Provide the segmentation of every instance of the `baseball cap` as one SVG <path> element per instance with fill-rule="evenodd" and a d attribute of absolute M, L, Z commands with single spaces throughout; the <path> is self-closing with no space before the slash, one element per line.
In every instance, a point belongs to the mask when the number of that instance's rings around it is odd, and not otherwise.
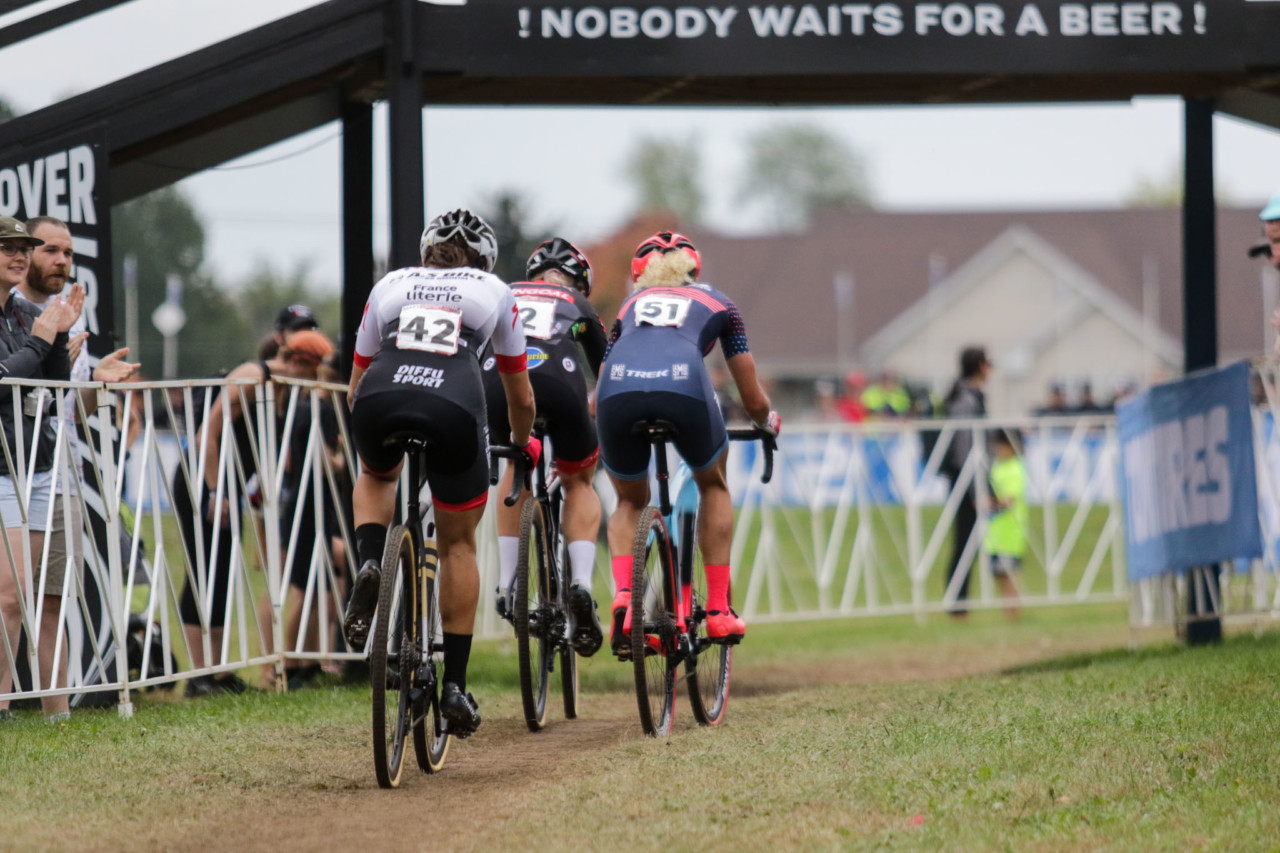
<path fill-rule="evenodd" d="M 21 220 L 11 217 L 0 217 L 0 239 L 25 239 L 32 247 L 41 245 L 46 241 L 32 236 L 26 226 Z"/>
<path fill-rule="evenodd" d="M 284 307 L 277 316 L 275 323 L 275 327 L 278 331 L 308 329 L 315 329 L 319 325 L 310 307 L 303 304 L 294 304 Z"/>
<path fill-rule="evenodd" d="M 1266 205 L 1260 213 L 1259 218 L 1264 221 L 1280 220 L 1280 191 L 1276 191 L 1271 197 Z"/>

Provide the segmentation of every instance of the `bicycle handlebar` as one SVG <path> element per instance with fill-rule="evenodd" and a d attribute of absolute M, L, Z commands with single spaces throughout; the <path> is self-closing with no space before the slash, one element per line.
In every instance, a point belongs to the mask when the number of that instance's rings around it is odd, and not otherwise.
<path fill-rule="evenodd" d="M 776 448 L 776 436 L 765 430 L 754 426 L 748 427 L 736 427 L 728 429 L 728 435 L 731 440 L 753 441 L 760 440 L 765 453 L 765 465 L 762 477 L 762 483 L 770 482 L 773 471 L 773 455 Z"/>
<path fill-rule="evenodd" d="M 531 489 L 531 471 L 528 465 L 528 456 L 523 449 L 510 445 L 490 445 L 489 452 L 492 458 L 505 458 L 511 461 L 514 467 L 514 473 L 510 492 L 504 499 L 504 504 L 509 507 L 516 503 L 523 489 Z M 490 483 L 495 486 L 499 480 L 496 464 L 491 471 Z"/>

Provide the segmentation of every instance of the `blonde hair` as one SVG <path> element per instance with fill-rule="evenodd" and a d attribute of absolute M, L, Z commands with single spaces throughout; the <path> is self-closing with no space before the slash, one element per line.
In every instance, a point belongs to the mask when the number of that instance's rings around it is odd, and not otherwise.
<path fill-rule="evenodd" d="M 694 271 L 698 263 L 689 251 L 675 250 L 652 258 L 647 264 L 643 272 L 636 281 L 634 286 L 636 290 L 658 286 L 675 287 L 694 283 Z"/>

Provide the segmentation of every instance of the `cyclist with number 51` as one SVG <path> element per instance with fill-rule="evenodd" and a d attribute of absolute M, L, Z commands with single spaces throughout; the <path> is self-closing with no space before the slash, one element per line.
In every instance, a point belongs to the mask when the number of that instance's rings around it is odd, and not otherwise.
<path fill-rule="evenodd" d="M 452 735 L 466 738 L 482 722 L 474 699 L 466 690 L 466 677 L 479 589 L 475 530 L 483 514 L 489 490 L 489 441 L 480 354 L 491 340 L 507 406 L 512 443 L 526 450 L 531 466 L 540 453 L 540 442 L 531 435 L 536 403 L 526 370 L 526 342 L 512 290 L 491 272 L 497 259 L 497 240 L 488 223 L 463 208 L 438 217 L 424 231 L 420 246 L 423 265 L 390 272 L 372 288 L 357 337 L 349 394 L 353 437 L 363 465 L 353 491 L 356 549 L 361 566 L 344 620 L 344 634 L 354 650 L 365 646 L 377 606 L 384 544 L 395 507 L 397 485 L 405 454 L 395 438 L 409 433 L 426 439 L 425 468 L 435 510 L 436 540 L 440 562 L 440 610 L 443 629 L 444 669 L 440 710 Z"/>
<path fill-rule="evenodd" d="M 527 341 L 529 377 L 536 397 L 538 421 L 551 441 L 564 498 L 563 523 L 572 580 L 564 598 L 573 622 L 570 640 L 576 653 L 589 657 L 599 650 L 603 637 L 591 591 L 602 505 L 593 485 L 599 450 L 595 425 L 589 409 L 585 368 L 598 375 L 607 339 L 597 312 L 587 298 L 591 292 L 592 271 L 586 256 L 569 241 L 558 237 L 543 242 L 531 255 L 526 266 L 527 281 L 512 284 Z M 528 489 L 514 506 L 497 505 L 497 518 L 500 573 L 496 607 L 503 619 L 512 620 L 511 592 L 517 568 L 521 512 Z M 497 433 L 507 421 L 507 407 L 494 368 L 493 357 L 484 363 L 491 432 Z M 498 492 L 509 494 L 512 472 L 508 465 Z"/>
<path fill-rule="evenodd" d="M 730 607 L 730 553 L 735 517 L 726 481 L 727 433 L 703 359 L 718 342 L 748 415 L 758 427 L 776 436 L 782 422 L 759 382 L 741 314 L 725 293 L 698 281 L 702 260 L 692 241 L 680 234 L 663 230 L 640 243 L 631 262 L 635 293 L 624 302 L 610 335 L 608 349 L 598 385 L 596 407 L 602 462 L 615 487 L 619 501 L 607 528 L 617 594 L 613 603 L 611 645 L 615 654 L 625 653 L 628 641 L 633 563 L 632 549 L 638 521 L 650 497 L 648 474 L 651 454 L 648 434 L 635 427 L 645 421 L 664 420 L 676 428 L 672 443 L 692 471 L 699 494 L 697 538 L 705 566 L 707 589 L 707 636 L 714 642 L 737 643 L 745 636 L 746 624 Z M 691 601 L 688 588 L 681 599 Z"/>

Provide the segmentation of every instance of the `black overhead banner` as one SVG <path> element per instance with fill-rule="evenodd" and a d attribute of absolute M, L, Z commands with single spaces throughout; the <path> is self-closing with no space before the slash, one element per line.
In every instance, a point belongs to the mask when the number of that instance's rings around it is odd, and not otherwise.
<path fill-rule="evenodd" d="M 624 4 L 534 3 L 511 0 L 474 0 L 462 6 L 424 5 L 418 52 L 426 73 L 460 73 L 466 76 L 683 76 L 906 74 L 1178 74 L 1242 71 L 1244 21 L 1249 0 L 1158 0 L 1154 2 L 1025 2 L 1018 0 L 975 2 L 769 3 L 701 5 L 666 2 Z"/>
<path fill-rule="evenodd" d="M 0 215 L 29 219 L 43 214 L 68 222 L 72 236 L 75 261 L 71 276 L 85 288 L 84 315 L 89 333 L 89 353 L 98 358 L 115 350 L 110 229 L 110 196 L 107 188 L 108 168 L 104 128 L 100 126 L 78 136 L 7 150 L 0 162 Z"/>

